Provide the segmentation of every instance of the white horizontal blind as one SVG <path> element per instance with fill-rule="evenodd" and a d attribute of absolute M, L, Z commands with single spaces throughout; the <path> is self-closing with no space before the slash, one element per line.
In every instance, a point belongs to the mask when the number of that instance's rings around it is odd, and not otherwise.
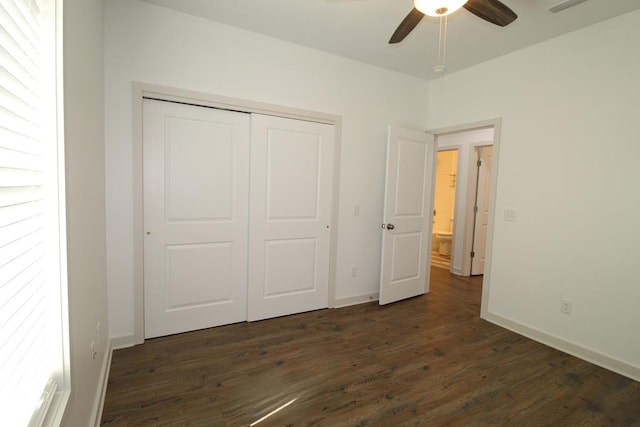
<path fill-rule="evenodd" d="M 12 426 L 26 426 L 45 407 L 55 391 L 62 358 L 61 351 L 60 291 L 57 186 L 57 132 L 48 125 L 55 114 L 55 104 L 48 99 L 50 77 L 55 70 L 48 66 L 47 40 L 39 2 L 32 0 L 1 0 L 0 5 L 0 402 L 2 422 Z"/>

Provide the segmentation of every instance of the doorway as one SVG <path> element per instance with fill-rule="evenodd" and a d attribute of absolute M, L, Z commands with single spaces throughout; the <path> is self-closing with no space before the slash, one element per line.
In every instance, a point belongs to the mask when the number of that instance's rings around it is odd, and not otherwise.
<path fill-rule="evenodd" d="M 454 227 L 454 222 L 456 206 L 456 186 L 458 163 L 458 149 L 450 149 L 437 151 L 436 172 L 434 195 L 434 199 L 432 249 L 431 263 L 433 266 L 450 269 L 451 263 L 451 255 Z"/>
<path fill-rule="evenodd" d="M 439 162 L 438 167 L 443 164 L 443 171 L 438 172 L 444 184 L 451 185 L 455 174 L 455 195 L 452 204 L 453 208 L 449 219 L 445 217 L 447 210 L 439 212 L 436 204 L 434 219 L 434 242 L 432 249 L 432 265 L 438 266 L 433 262 L 448 256 L 449 260 L 449 270 L 454 274 L 461 276 L 468 276 L 472 274 L 472 256 L 477 252 L 484 253 L 484 245 L 489 241 L 488 233 L 491 216 L 489 210 L 491 195 L 489 189 L 492 184 L 493 180 L 490 174 L 486 175 L 482 184 L 486 191 L 480 193 L 486 196 L 486 206 L 483 211 L 486 221 L 478 230 L 483 229 L 486 235 L 476 237 L 474 246 L 474 233 L 476 198 L 478 194 L 478 162 L 482 147 L 490 147 L 494 146 L 496 126 L 493 122 L 483 127 L 445 129 L 440 132 L 436 131 L 436 146 L 439 154 L 457 153 L 456 169 L 447 168 L 447 162 Z M 451 247 L 447 245 L 449 239 L 447 222 L 451 220 Z M 439 243 L 442 239 L 446 242 L 442 251 Z M 440 251 L 446 254 L 450 251 L 450 255 L 440 255 Z M 483 243 L 483 250 L 477 249 Z M 484 274 L 476 270 L 475 274 Z M 476 262 L 476 267 L 483 265 Z M 436 232 L 440 232 L 440 236 L 436 236 Z"/>

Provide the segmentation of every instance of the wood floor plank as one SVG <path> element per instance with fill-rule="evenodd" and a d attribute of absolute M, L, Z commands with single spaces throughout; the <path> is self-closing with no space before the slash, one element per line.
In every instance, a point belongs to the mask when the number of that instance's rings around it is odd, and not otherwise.
<path fill-rule="evenodd" d="M 478 426 L 495 425 L 518 426 L 640 426 L 640 383 L 636 382 L 513 333 L 480 319 L 481 277 L 456 277 L 444 269 L 432 268 L 431 293 L 383 307 L 373 303 L 339 309 L 318 311 L 252 323 L 242 323 L 149 340 L 139 346 L 114 352 L 102 420 L 102 426 L 247 426 L 289 402 L 285 408 L 267 418 L 257 426 Z"/>

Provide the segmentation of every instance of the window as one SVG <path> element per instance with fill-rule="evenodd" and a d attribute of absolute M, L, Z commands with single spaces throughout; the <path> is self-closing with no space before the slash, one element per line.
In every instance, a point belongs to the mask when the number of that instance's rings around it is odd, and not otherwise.
<path fill-rule="evenodd" d="M 62 156 L 63 148 L 57 111 L 61 101 L 58 96 L 58 48 L 61 44 L 59 27 L 61 0 L 3 0 L 0 4 L 0 409 L 1 424 L 15 426 L 58 424 L 69 393 L 66 293 L 63 182 Z"/>

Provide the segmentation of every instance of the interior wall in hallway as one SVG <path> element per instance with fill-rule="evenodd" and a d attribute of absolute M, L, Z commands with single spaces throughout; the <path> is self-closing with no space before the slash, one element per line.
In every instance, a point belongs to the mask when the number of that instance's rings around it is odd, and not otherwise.
<path fill-rule="evenodd" d="M 439 151 L 437 155 L 437 159 L 434 208 L 435 211 L 433 232 L 453 232 L 453 223 L 455 212 L 456 183 L 458 154 L 457 150 L 448 150 L 444 151 Z"/>

